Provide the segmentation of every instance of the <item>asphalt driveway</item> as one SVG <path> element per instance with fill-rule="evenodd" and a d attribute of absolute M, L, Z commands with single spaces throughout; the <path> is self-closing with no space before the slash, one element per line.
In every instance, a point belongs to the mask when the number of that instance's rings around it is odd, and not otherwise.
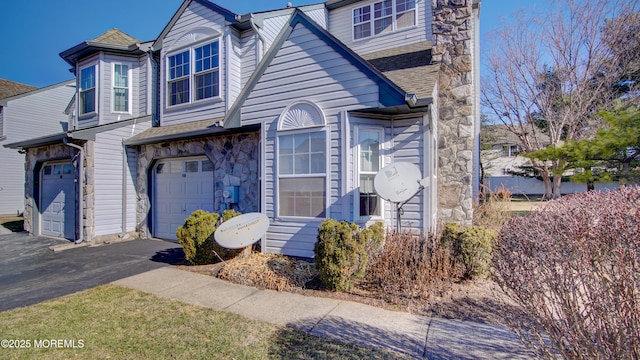
<path fill-rule="evenodd" d="M 49 246 L 68 243 L 67 241 L 43 237 L 31 236 L 26 233 L 12 233 L 0 236 L 0 311 L 34 304 L 50 299 L 80 291 L 154 269 L 177 263 L 184 258 L 182 248 L 176 243 L 158 240 L 144 240 L 138 239 L 109 245 L 80 247 L 58 252 L 49 251 Z"/>

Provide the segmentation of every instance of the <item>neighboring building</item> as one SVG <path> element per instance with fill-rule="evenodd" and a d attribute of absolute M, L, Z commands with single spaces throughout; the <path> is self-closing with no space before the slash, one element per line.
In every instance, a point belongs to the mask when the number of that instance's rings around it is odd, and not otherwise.
<path fill-rule="evenodd" d="M 396 226 L 395 206 L 380 199 L 373 190 L 373 177 L 383 166 L 397 161 L 417 164 L 426 180 L 426 189 L 404 206 L 403 228 L 430 229 L 439 221 L 471 222 L 474 195 L 479 181 L 478 29 L 479 1 L 396 0 L 380 1 L 331 0 L 321 4 L 239 15 L 205 0 L 185 0 L 153 45 L 130 41 L 125 47 L 81 45 L 60 54 L 74 66 L 78 80 L 78 121 L 66 138 L 94 157 L 85 156 L 85 177 L 75 170 L 74 175 L 84 186 L 77 195 L 85 200 L 75 210 L 85 216 L 73 224 L 86 240 L 100 241 L 99 235 L 110 233 L 136 231 L 141 237 L 176 238 L 175 229 L 195 210 L 219 211 L 232 207 L 242 212 L 265 212 L 271 223 L 261 250 L 311 258 L 319 224 L 328 217 L 362 224 L 382 220 L 389 226 Z M 115 117 L 113 107 L 122 98 L 119 86 L 112 80 L 121 63 L 130 64 L 130 103 L 146 110 Z M 34 141 L 11 144 L 27 150 L 28 180 L 47 170 L 46 143 Z M 27 205 L 28 229 L 36 234 L 43 231 L 34 225 L 42 219 L 42 209 Z M 110 138 L 109 156 L 99 157 L 100 134 L 125 130 Z M 79 151 L 58 143 L 56 148 L 70 157 Z M 154 123 L 136 121 L 135 130 L 131 119 L 155 114 Z M 40 187 L 33 185 L 32 200 Z"/>
<path fill-rule="evenodd" d="M 526 170 L 530 171 L 532 164 L 531 160 L 521 155 L 522 149 L 519 141 L 513 132 L 508 131 L 504 125 L 491 125 L 483 128 L 484 146 L 489 149 L 481 151 L 481 159 L 484 177 L 483 182 L 487 189 L 496 192 L 507 188 L 513 195 L 545 195 L 546 189 L 543 181 L 533 177 L 521 176 Z M 587 183 L 562 182 L 561 189 L 561 194 L 573 194 L 587 191 Z M 596 190 L 608 190 L 618 188 L 618 182 L 612 183 L 595 183 Z M 539 147 L 543 148 L 550 145 L 549 138 L 544 134 L 538 134 Z"/>
<path fill-rule="evenodd" d="M 2 145 L 31 138 L 37 136 L 60 132 L 66 129 L 68 116 L 63 112 L 75 90 L 74 83 L 69 81 L 40 89 L 34 87 L 0 79 L 0 214 L 20 214 L 24 211 L 25 201 L 24 183 L 25 175 L 24 165 L 25 157 L 14 150 L 2 147 Z"/>
<path fill-rule="evenodd" d="M 136 175 L 136 152 L 123 146 L 122 140 L 150 128 L 152 109 L 154 62 L 149 52 L 150 43 L 144 43 L 116 29 L 112 29 L 91 41 L 86 41 L 61 53 L 61 57 L 70 64 L 76 77 L 75 95 L 71 94 L 65 105 L 70 120 L 68 130 L 45 136 L 12 143 L 11 147 L 23 149 L 26 153 L 25 204 L 25 228 L 31 233 L 65 238 L 79 242 L 84 240 L 100 242 L 113 240 L 116 236 L 124 237 L 135 231 L 136 200 L 134 182 Z"/>

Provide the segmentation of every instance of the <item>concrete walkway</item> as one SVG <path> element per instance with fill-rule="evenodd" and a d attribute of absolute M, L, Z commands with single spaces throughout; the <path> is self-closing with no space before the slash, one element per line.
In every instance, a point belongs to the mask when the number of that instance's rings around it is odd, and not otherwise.
<path fill-rule="evenodd" d="M 230 283 L 213 277 L 180 270 L 172 267 L 163 267 L 113 282 L 113 284 L 140 290 L 176 300 L 237 314 L 275 324 L 297 328 L 312 334 L 367 346 L 389 349 L 416 358 L 439 359 L 526 359 L 531 358 L 513 333 L 505 327 L 464 321 L 414 315 L 403 312 L 396 312 L 357 303 L 325 298 L 311 297 L 290 293 L 259 289 Z"/>

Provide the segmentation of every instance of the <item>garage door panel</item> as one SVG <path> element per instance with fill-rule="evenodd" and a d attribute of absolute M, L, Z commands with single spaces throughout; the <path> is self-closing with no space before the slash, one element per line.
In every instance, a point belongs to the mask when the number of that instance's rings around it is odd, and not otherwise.
<path fill-rule="evenodd" d="M 72 163 L 53 164 L 44 165 L 42 172 L 40 211 L 41 234 L 50 236 L 61 237 L 73 240 L 75 237 L 75 187 Z"/>
<path fill-rule="evenodd" d="M 154 194 L 155 202 L 153 211 L 154 217 L 154 237 L 177 240 L 175 232 L 178 227 L 183 225 L 185 219 L 194 211 L 200 209 L 211 212 L 213 211 L 213 171 L 202 171 L 201 162 L 208 160 L 190 158 L 188 159 L 176 159 L 164 160 L 156 166 L 154 185 Z"/>

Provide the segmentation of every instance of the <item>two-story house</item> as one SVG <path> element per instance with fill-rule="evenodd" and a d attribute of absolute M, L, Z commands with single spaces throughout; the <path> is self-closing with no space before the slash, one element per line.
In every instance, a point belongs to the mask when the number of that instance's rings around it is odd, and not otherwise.
<path fill-rule="evenodd" d="M 262 251 L 312 257 L 319 223 L 327 217 L 358 222 L 384 221 L 388 226 L 396 226 L 396 206 L 376 196 L 372 178 L 383 166 L 396 162 L 411 162 L 420 168 L 426 188 L 404 206 L 403 228 L 430 229 L 439 221 L 470 222 L 479 164 L 478 43 L 479 0 L 390 0 L 376 1 L 330 0 L 321 4 L 239 15 L 206 0 L 185 0 L 153 44 L 130 43 L 107 46 L 82 44 L 61 54 L 75 67 L 78 81 L 76 130 L 67 134 L 66 144 L 57 144 L 61 158 L 84 152 L 84 167 L 74 163 L 74 175 L 83 183 L 76 196 L 84 198 L 77 211 L 83 211 L 75 228 L 88 239 L 101 235 L 99 221 L 113 225 L 106 232 L 136 230 L 141 237 L 176 238 L 175 230 L 193 210 L 220 211 L 231 207 L 242 212 L 264 212 L 270 220 L 270 228 L 261 242 Z M 129 105 L 147 109 L 118 117 L 114 105 L 123 103 L 117 80 L 121 63 L 130 64 Z M 13 146 L 28 149 L 28 162 L 33 174 L 42 174 L 50 160 L 37 157 L 42 151 L 24 143 Z M 111 143 L 101 135 L 122 130 L 116 137 L 122 140 Z M 110 156 L 99 161 L 98 148 L 110 148 Z M 33 207 L 31 231 L 42 210 Z M 87 91 L 96 93 L 92 103 L 85 99 Z M 113 168 L 101 168 L 120 162 L 120 172 Z M 158 122 L 142 121 L 154 113 Z M 99 191 L 109 195 L 102 203 Z M 103 187 L 97 184 L 106 176 Z"/>

